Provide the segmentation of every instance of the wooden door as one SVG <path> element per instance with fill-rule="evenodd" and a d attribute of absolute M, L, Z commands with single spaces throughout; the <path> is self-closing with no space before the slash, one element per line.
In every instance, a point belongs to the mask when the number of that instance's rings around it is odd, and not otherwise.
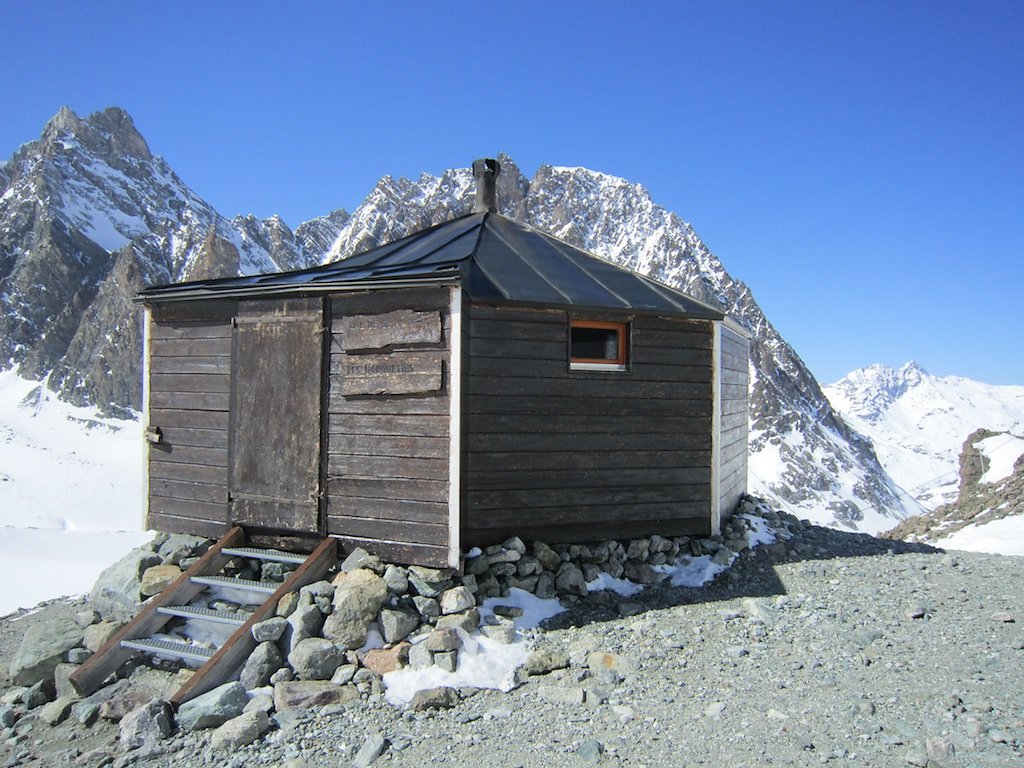
<path fill-rule="evenodd" d="M 321 533 L 321 411 L 323 379 L 323 302 L 319 298 L 242 301 L 236 321 L 234 347 L 235 365 L 231 451 L 230 512 L 233 523 L 285 532 Z"/>

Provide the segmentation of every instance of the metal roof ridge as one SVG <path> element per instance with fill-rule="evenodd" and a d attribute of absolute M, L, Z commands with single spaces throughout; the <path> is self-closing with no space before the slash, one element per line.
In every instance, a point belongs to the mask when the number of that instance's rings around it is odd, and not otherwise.
<path fill-rule="evenodd" d="M 552 242 L 553 246 L 591 279 L 609 294 L 614 297 L 627 307 L 631 306 L 631 302 L 610 288 L 586 267 L 586 258 L 578 261 L 575 257 L 577 252 L 591 259 L 598 259 L 604 264 L 608 265 L 634 276 L 639 276 L 635 271 L 628 270 L 601 257 L 578 248 L 555 237 L 544 233 L 539 233 L 544 237 Z"/>
<path fill-rule="evenodd" d="M 574 304 L 572 297 L 564 292 L 544 275 L 540 272 L 528 261 L 524 258 L 514 246 L 495 229 L 491 229 L 492 234 L 508 247 L 511 252 L 519 259 L 522 264 L 533 272 L 539 279 L 550 287 L 554 292 L 560 296 L 571 305 Z M 503 219 L 519 226 L 521 226 L 518 221 L 502 217 Z M 537 230 L 532 230 L 534 233 L 544 235 Z"/>

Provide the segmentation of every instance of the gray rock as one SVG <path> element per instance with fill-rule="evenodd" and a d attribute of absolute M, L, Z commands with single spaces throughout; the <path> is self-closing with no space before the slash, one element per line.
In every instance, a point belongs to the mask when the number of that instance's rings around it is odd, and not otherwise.
<path fill-rule="evenodd" d="M 502 620 L 497 624 L 485 624 L 480 627 L 480 632 L 487 638 L 503 644 L 509 644 L 515 641 L 516 632 L 514 622 L 506 620 Z"/>
<path fill-rule="evenodd" d="M 56 696 L 54 680 L 51 677 L 37 682 L 26 690 L 22 695 L 22 701 L 27 710 L 31 710 L 42 706 L 54 700 Z"/>
<path fill-rule="evenodd" d="M 534 676 L 547 674 L 555 670 L 569 667 L 569 656 L 563 652 L 554 650 L 548 650 L 542 651 L 538 650 L 530 653 L 525 664 L 525 670 L 528 675 Z"/>
<path fill-rule="evenodd" d="M 458 631 L 453 627 L 438 627 L 431 631 L 426 640 L 421 643 L 428 650 L 434 653 L 445 652 L 456 650 L 461 647 L 462 641 Z"/>
<path fill-rule="evenodd" d="M 319 636 L 325 623 L 324 616 L 315 604 L 300 604 L 286 620 L 287 626 L 284 635 L 289 653 L 300 643 L 309 638 Z"/>
<path fill-rule="evenodd" d="M 951 760 L 955 754 L 955 747 L 953 741 L 947 738 L 929 738 L 926 742 L 926 750 L 929 761 L 944 763 Z"/>
<path fill-rule="evenodd" d="M 106 620 L 124 622 L 133 618 L 139 607 L 139 597 L 142 576 L 145 570 L 162 562 L 162 558 L 150 550 L 136 548 L 101 573 L 90 592 L 89 601 L 93 608 Z"/>
<path fill-rule="evenodd" d="M 477 608 L 472 608 L 464 612 L 439 617 L 436 622 L 435 626 L 441 628 L 445 627 L 458 628 L 470 633 L 476 630 L 480 622 L 480 614 Z"/>
<path fill-rule="evenodd" d="M 410 647 L 408 659 L 409 666 L 415 669 L 424 669 L 433 665 L 433 653 L 426 645 L 425 641 L 413 645 Z"/>
<path fill-rule="evenodd" d="M 418 566 L 411 566 L 408 570 L 408 577 L 411 584 L 418 594 L 425 597 L 437 598 L 445 590 L 451 587 L 453 584 L 449 570 L 434 569 Z"/>
<path fill-rule="evenodd" d="M 341 570 L 347 573 L 363 568 L 379 573 L 383 573 L 384 567 L 380 558 L 367 552 L 365 549 L 357 547 L 345 559 L 341 565 Z"/>
<path fill-rule="evenodd" d="M 409 581 L 405 571 L 400 567 L 389 563 L 385 569 L 383 576 L 386 585 L 390 593 L 396 595 L 403 595 L 409 590 Z"/>
<path fill-rule="evenodd" d="M 560 556 L 544 542 L 538 541 L 533 542 L 533 555 L 540 563 L 545 570 L 555 572 L 560 568 L 562 562 Z"/>
<path fill-rule="evenodd" d="M 84 628 L 83 639 L 83 644 L 86 649 L 92 653 L 98 652 L 117 631 L 124 625 L 120 622 L 100 621 L 100 622 L 89 625 Z"/>
<path fill-rule="evenodd" d="M 210 743 L 213 748 L 223 750 L 232 750 L 252 743 L 259 739 L 270 727 L 270 720 L 266 711 L 258 710 L 244 713 L 222 724 L 211 734 Z"/>
<path fill-rule="evenodd" d="M 436 652 L 433 655 L 434 665 L 446 672 L 455 672 L 458 664 L 458 650 L 450 650 L 452 651 Z"/>
<path fill-rule="evenodd" d="M 347 649 L 353 649 L 361 647 L 365 641 L 370 623 L 374 621 L 388 595 L 387 587 L 383 579 L 367 569 L 357 569 L 336 579 L 332 612 L 323 625 L 323 635 Z"/>
<path fill-rule="evenodd" d="M 583 596 L 588 595 L 588 589 L 581 569 L 577 566 L 571 563 L 564 563 L 559 569 L 556 575 L 555 584 L 557 591 L 562 593 Z"/>
<path fill-rule="evenodd" d="M 172 534 L 157 548 L 157 554 L 163 563 L 180 565 L 182 559 L 194 556 L 200 556 L 206 552 L 212 544 L 211 540 L 195 536 L 180 534 Z"/>
<path fill-rule="evenodd" d="M 418 595 L 413 598 L 413 602 L 420 616 L 426 621 L 430 621 L 440 616 L 440 605 L 436 599 Z"/>
<path fill-rule="evenodd" d="M 352 681 L 358 669 L 355 664 L 342 664 L 337 669 L 331 679 L 331 682 L 336 685 L 346 685 Z"/>
<path fill-rule="evenodd" d="M 420 617 L 403 610 L 384 609 L 380 613 L 378 621 L 382 635 L 386 643 L 393 644 L 403 640 L 420 625 Z"/>
<path fill-rule="evenodd" d="M 178 710 L 177 719 L 179 727 L 186 731 L 192 731 L 216 727 L 241 714 L 247 702 L 246 690 L 240 682 L 231 682 L 220 686 L 181 705 Z"/>
<path fill-rule="evenodd" d="M 533 591 L 536 596 L 542 599 L 550 599 L 556 596 L 555 578 L 554 574 L 548 571 L 545 571 L 538 575 L 538 579 Z"/>
<path fill-rule="evenodd" d="M 579 746 L 575 753 L 583 760 L 589 762 L 596 762 L 600 759 L 604 751 L 604 747 L 602 743 L 595 739 L 585 739 Z"/>
<path fill-rule="evenodd" d="M 259 643 L 244 664 L 240 674 L 239 681 L 247 691 L 269 685 L 272 675 L 283 666 L 284 660 L 276 643 L 269 641 Z"/>
<path fill-rule="evenodd" d="M 448 709 L 457 705 L 461 698 L 455 689 L 448 687 L 437 687 L 419 691 L 415 694 L 410 702 L 409 707 L 414 711 L 420 711 L 430 709 Z"/>
<path fill-rule="evenodd" d="M 645 562 L 641 562 L 627 561 L 624 565 L 624 576 L 629 580 L 638 584 L 647 585 L 653 584 L 657 582 L 659 578 L 659 574 L 654 570 L 652 566 Z"/>
<path fill-rule="evenodd" d="M 0 727 L 5 728 L 9 728 L 13 727 L 20 717 L 12 705 L 0 704 Z"/>
<path fill-rule="evenodd" d="M 284 634 L 286 629 L 289 625 L 285 617 L 275 616 L 257 623 L 252 626 L 252 634 L 254 638 L 258 643 L 269 642 L 277 642 Z"/>
<path fill-rule="evenodd" d="M 288 655 L 288 661 L 298 678 L 305 680 L 330 680 L 339 666 L 345 662 L 344 649 L 327 638 L 311 637 L 299 642 Z"/>
<path fill-rule="evenodd" d="M 288 667 L 283 667 L 271 675 L 270 682 L 271 685 L 276 686 L 281 683 L 295 680 L 294 672 Z"/>
<path fill-rule="evenodd" d="M 260 694 L 251 698 L 245 706 L 243 710 L 243 714 L 256 711 L 262 711 L 268 715 L 274 710 L 274 703 L 272 695 Z"/>
<path fill-rule="evenodd" d="M 65 720 L 70 712 L 74 699 L 69 696 L 62 696 L 40 707 L 39 712 L 39 718 L 44 722 L 52 727 L 57 725 Z"/>
<path fill-rule="evenodd" d="M 65 697 L 78 700 L 80 697 L 70 681 L 70 675 L 78 669 L 79 665 L 67 663 L 60 663 L 55 669 L 54 675 L 55 695 L 59 698 Z"/>
<path fill-rule="evenodd" d="M 44 679 L 51 679 L 58 664 L 63 662 L 66 651 L 81 644 L 84 637 L 85 630 L 70 617 L 48 616 L 41 621 L 31 626 L 26 632 L 9 665 L 9 674 L 13 683 L 20 686 L 31 686 Z"/>
<path fill-rule="evenodd" d="M 464 586 L 457 586 L 443 592 L 439 602 L 442 615 L 446 615 L 460 613 L 474 607 L 476 604 L 475 596 Z"/>
<path fill-rule="evenodd" d="M 174 720 L 172 710 L 168 702 L 158 699 L 154 699 L 125 715 L 121 720 L 119 726 L 119 740 L 122 748 L 130 750 L 153 744 L 169 737 L 174 731 Z"/>
<path fill-rule="evenodd" d="M 77 702 L 72 706 L 71 715 L 80 723 L 89 727 L 98 719 L 100 706 L 128 687 L 128 680 L 120 680 L 115 683 L 100 689 L 86 698 Z"/>
<path fill-rule="evenodd" d="M 572 704 L 579 705 L 584 703 L 586 697 L 584 689 L 577 685 L 552 684 L 538 686 L 538 693 L 541 698 L 549 702 L 557 704 Z"/>
<path fill-rule="evenodd" d="M 387 747 L 387 741 L 383 735 L 377 731 L 372 731 L 365 740 L 353 759 L 352 764 L 353 768 L 367 768 L 381 756 Z"/>

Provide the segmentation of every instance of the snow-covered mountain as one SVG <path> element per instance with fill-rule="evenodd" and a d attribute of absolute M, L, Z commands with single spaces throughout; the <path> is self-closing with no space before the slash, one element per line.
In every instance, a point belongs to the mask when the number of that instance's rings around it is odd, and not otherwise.
<path fill-rule="evenodd" d="M 66 399 L 115 411 L 138 407 L 141 345 L 137 311 L 129 299 L 144 285 L 211 276 L 286 269 L 337 259 L 469 211 L 475 184 L 468 168 L 412 180 L 383 177 L 351 216 L 339 210 L 291 230 L 279 218 L 223 217 L 191 191 L 149 147 L 124 112 L 114 107 L 81 120 L 65 108 L 47 125 L 40 139 L 22 147 L 0 171 L 0 368 L 18 367 L 22 376 L 45 381 Z M 529 180 L 504 156 L 498 183 L 502 212 L 618 263 L 678 287 L 734 316 L 752 335 L 751 489 L 796 512 L 821 522 L 872 532 L 888 527 L 917 508 L 906 500 L 879 464 L 871 445 L 836 413 L 801 360 L 764 316 L 746 285 L 732 278 L 686 222 L 653 202 L 643 186 L 586 169 L 542 166 Z"/>
<path fill-rule="evenodd" d="M 934 377 L 916 364 L 911 362 L 898 369 L 875 365 L 854 371 L 839 381 L 824 388 L 831 403 L 856 430 L 871 438 L 884 468 L 894 480 L 928 509 L 954 501 L 959 491 L 959 460 L 964 441 L 979 428 L 1024 436 L 1024 386 L 994 386 L 959 377 Z"/>
<path fill-rule="evenodd" d="M 4 166 L 0 181 L 0 359 L 6 368 L 17 364 L 25 377 L 47 380 L 48 385 L 69 401 L 123 410 L 140 404 L 139 351 L 141 344 L 138 313 L 129 300 L 142 286 L 181 279 L 293 269 L 317 262 L 347 215 L 337 211 L 293 233 L 280 219 L 224 218 L 190 189 L 148 145 L 124 110 L 111 108 L 82 119 L 64 107 L 46 125 L 40 138 L 22 146 Z"/>

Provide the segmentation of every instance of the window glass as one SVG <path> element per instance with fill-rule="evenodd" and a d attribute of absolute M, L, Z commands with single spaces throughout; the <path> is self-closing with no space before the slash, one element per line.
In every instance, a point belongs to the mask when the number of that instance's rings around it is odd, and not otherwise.
<path fill-rule="evenodd" d="M 570 324 L 570 363 L 575 364 L 609 366 L 613 366 L 618 369 L 624 369 L 626 362 L 626 343 L 629 327 L 624 323 L 596 321 L 572 320 Z"/>

